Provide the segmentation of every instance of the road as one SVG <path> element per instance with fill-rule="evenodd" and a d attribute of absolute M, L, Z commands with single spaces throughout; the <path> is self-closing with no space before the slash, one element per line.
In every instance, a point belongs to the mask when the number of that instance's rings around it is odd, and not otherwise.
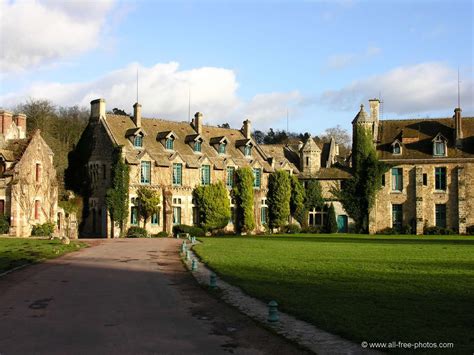
<path fill-rule="evenodd" d="M 24 268 L 0 278 L 0 355 L 21 354 L 230 354 L 300 354 L 305 352 L 270 332 L 201 289 L 184 268 L 178 256 L 179 239 L 125 239 L 93 241 L 92 246 L 57 259 Z"/>

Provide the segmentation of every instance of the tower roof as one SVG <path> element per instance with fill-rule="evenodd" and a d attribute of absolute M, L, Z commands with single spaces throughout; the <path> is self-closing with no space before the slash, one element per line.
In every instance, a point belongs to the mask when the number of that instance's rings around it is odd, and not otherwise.
<path fill-rule="evenodd" d="M 372 122 L 372 120 L 371 118 L 364 109 L 364 105 L 362 104 L 361 103 L 360 110 L 352 122 L 352 124 L 362 122 Z"/>

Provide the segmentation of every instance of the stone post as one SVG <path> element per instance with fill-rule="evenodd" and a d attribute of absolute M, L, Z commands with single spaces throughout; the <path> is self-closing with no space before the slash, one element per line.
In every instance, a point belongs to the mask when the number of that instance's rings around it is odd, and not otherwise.
<path fill-rule="evenodd" d="M 462 166 L 458 166 L 457 170 L 458 188 L 458 224 L 459 234 L 465 234 L 466 232 L 467 206 L 466 205 L 466 189 L 465 168 Z"/>
<path fill-rule="evenodd" d="M 423 171 L 422 167 L 415 166 L 415 207 L 416 211 L 415 218 L 416 216 L 416 221 L 415 234 L 419 235 L 423 234 L 424 227 L 423 196 Z"/>

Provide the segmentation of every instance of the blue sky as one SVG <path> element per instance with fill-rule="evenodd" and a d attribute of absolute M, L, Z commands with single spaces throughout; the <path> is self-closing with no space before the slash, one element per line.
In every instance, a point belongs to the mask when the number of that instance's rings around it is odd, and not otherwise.
<path fill-rule="evenodd" d="M 52 0 L 37 1 L 3 1 L 0 22 L 2 44 L 0 102 L 2 107 L 11 107 L 30 97 L 49 99 L 60 105 L 87 105 L 93 98 L 104 97 L 109 108 L 120 107 L 130 112 L 135 99 L 137 69 L 139 74 L 139 99 L 147 116 L 187 120 L 189 96 L 191 92 L 191 112 L 202 111 L 207 121 L 213 124 L 228 122 L 237 128 L 246 117 L 259 129 L 286 129 L 286 110 L 290 117 L 290 130 L 319 133 L 338 124 L 348 129 L 361 103 L 367 104 L 367 98 L 382 96 L 385 118 L 451 116 L 457 101 L 457 71 L 459 67 L 461 78 L 462 107 L 464 115 L 473 115 L 473 6 L 471 1 L 256 1 L 89 1 L 60 2 Z"/>

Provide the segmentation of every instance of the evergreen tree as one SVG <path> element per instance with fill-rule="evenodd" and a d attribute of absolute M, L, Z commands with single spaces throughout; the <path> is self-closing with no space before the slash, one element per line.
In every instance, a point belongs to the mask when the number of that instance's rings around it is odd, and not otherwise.
<path fill-rule="evenodd" d="M 306 196 L 304 204 L 306 210 L 311 210 L 315 208 L 322 208 L 324 205 L 324 199 L 322 195 L 322 189 L 320 184 L 318 180 L 310 180 L 307 184 L 306 192 Z"/>
<path fill-rule="evenodd" d="M 288 223 L 288 219 L 290 215 L 291 184 L 289 175 L 286 171 L 278 170 L 269 175 L 268 186 L 267 201 L 269 208 L 269 223 L 271 228 L 280 228 Z"/>
<path fill-rule="evenodd" d="M 121 155 L 121 149 L 117 148 L 115 152 L 115 160 L 112 172 L 112 187 L 107 190 L 106 203 L 112 220 L 119 224 L 120 231 L 120 235 L 123 236 L 124 230 L 124 225 L 128 216 L 129 181 L 129 167 L 124 161 Z"/>
<path fill-rule="evenodd" d="M 300 224 L 303 224 L 301 220 L 304 215 L 304 204 L 306 195 L 305 190 L 303 186 L 296 175 L 290 175 L 291 190 L 290 207 L 290 212 L 293 217 L 297 219 Z"/>
<path fill-rule="evenodd" d="M 254 208 L 254 188 L 253 190 L 254 176 L 252 170 L 248 167 L 244 167 L 236 170 L 236 182 L 233 191 L 233 196 L 235 197 L 237 206 L 237 229 L 241 232 L 250 232 L 255 229 Z"/>
<path fill-rule="evenodd" d="M 142 185 L 137 191 L 137 196 L 139 201 L 138 205 L 139 213 L 143 217 L 144 221 L 144 228 L 146 228 L 146 223 L 149 217 L 150 217 L 155 213 L 159 213 L 160 196 L 158 192 Z"/>
<path fill-rule="evenodd" d="M 327 232 L 330 233 L 337 233 L 338 231 L 337 221 L 336 218 L 335 209 L 332 203 L 331 204 L 329 208 L 328 213 Z"/>
<path fill-rule="evenodd" d="M 209 231 L 217 230 L 223 228 L 228 224 L 231 217 L 230 204 L 227 190 L 222 181 L 219 182 L 205 186 L 200 186 L 194 189 L 194 195 L 196 202 L 196 206 L 200 212 L 199 224 L 204 230 Z"/>

